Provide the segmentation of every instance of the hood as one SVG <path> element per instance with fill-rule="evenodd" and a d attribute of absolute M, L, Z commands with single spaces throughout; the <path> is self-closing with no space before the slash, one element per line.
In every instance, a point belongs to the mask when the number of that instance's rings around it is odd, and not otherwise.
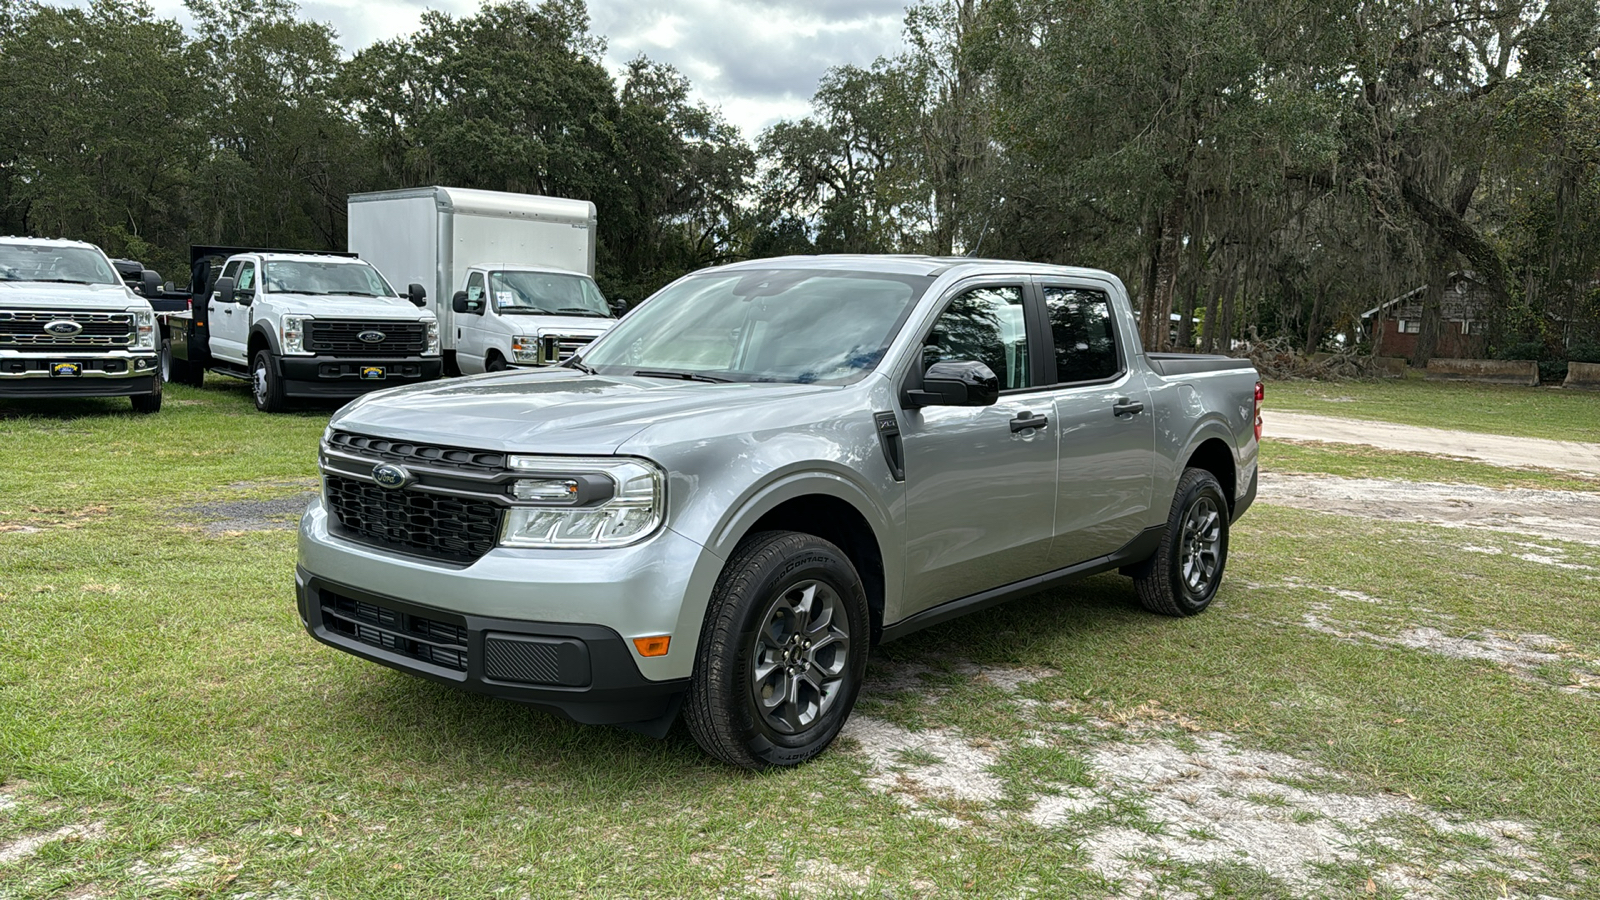
<path fill-rule="evenodd" d="M 289 293 L 273 293 L 266 296 L 283 312 L 294 315 L 305 315 L 321 319 L 357 319 L 417 321 L 429 315 L 426 310 L 416 307 L 408 300 L 398 298 L 325 295 L 309 295 Z"/>
<path fill-rule="evenodd" d="M 540 335 L 549 334 L 599 336 L 616 324 L 617 319 L 592 317 L 539 314 L 526 314 L 497 312 L 498 316 L 507 324 L 508 329 L 519 333 Z"/>
<path fill-rule="evenodd" d="M 0 281 L 0 309 L 28 309 L 100 311 L 124 312 L 133 309 L 149 311 L 150 307 L 147 301 L 133 294 L 124 285 L 96 284 L 73 284 L 18 281 Z"/>
<path fill-rule="evenodd" d="M 333 427 L 379 437 L 508 452 L 609 455 L 632 436 L 651 425 L 713 411 L 718 414 L 813 394 L 839 391 L 835 386 L 769 384 L 716 384 L 624 376 L 587 375 L 572 369 L 550 369 L 528 372 L 498 373 L 404 387 L 373 393 L 343 408 L 332 420 Z"/>

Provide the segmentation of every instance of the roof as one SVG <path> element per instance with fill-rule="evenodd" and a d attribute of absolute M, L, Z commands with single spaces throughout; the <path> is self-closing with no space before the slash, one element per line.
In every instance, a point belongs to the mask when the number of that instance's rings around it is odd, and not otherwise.
<path fill-rule="evenodd" d="M 1453 272 L 1449 277 L 1450 284 L 1445 291 L 1441 306 L 1441 318 L 1451 321 L 1474 320 L 1488 304 L 1490 290 L 1469 271 Z M 1361 318 L 1366 319 L 1398 305 L 1397 318 L 1420 318 L 1422 297 L 1429 285 L 1422 285 L 1389 300 L 1362 313 Z"/>
<path fill-rule="evenodd" d="M 349 194 L 347 204 L 409 199 L 432 198 L 441 212 L 512 218 L 564 221 L 580 224 L 592 223 L 596 218 L 596 206 L 588 201 L 529 194 L 438 186 Z"/>
<path fill-rule="evenodd" d="M 86 248 L 90 249 L 99 250 L 98 246 L 88 242 L 66 239 L 23 236 L 9 236 L 0 236 L 0 242 L 29 244 L 34 245 Z"/>
<path fill-rule="evenodd" d="M 580 271 L 551 266 L 539 266 L 520 263 L 502 263 L 489 262 L 485 263 L 474 263 L 469 266 L 470 269 L 479 269 L 498 272 L 524 272 L 548 274 L 572 275 L 591 278 L 588 274 Z"/>
<path fill-rule="evenodd" d="M 240 255 L 255 255 L 266 261 L 311 262 L 322 263 L 353 264 L 366 264 L 363 260 L 345 255 L 275 252 L 261 252 L 251 251 Z"/>
<path fill-rule="evenodd" d="M 953 271 L 961 275 L 1004 274 L 1031 274 L 1103 279 L 1115 277 L 1102 270 L 1028 262 L 980 258 L 913 255 L 836 254 L 832 255 L 800 255 L 745 261 L 717 267 L 715 271 L 733 271 L 781 268 L 803 268 L 838 271 L 876 271 L 895 274 L 935 277 Z"/>

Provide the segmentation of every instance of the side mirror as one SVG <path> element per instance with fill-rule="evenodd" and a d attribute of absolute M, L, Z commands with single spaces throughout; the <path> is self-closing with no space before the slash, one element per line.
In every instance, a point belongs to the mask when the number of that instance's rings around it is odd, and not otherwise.
<path fill-rule="evenodd" d="M 452 310 L 457 313 L 481 315 L 483 311 L 483 303 L 481 299 L 476 301 L 470 300 L 466 291 L 457 291 L 452 298 Z"/>
<path fill-rule="evenodd" d="M 236 282 L 234 278 L 230 277 L 224 277 L 217 280 L 215 286 L 218 301 L 222 303 L 232 303 L 236 302 Z"/>
<path fill-rule="evenodd" d="M 608 306 L 615 317 L 620 319 L 630 310 L 627 301 L 621 299 L 613 298 L 608 301 Z"/>
<path fill-rule="evenodd" d="M 416 306 L 420 308 L 425 306 L 426 298 L 426 292 L 423 286 L 417 283 L 411 283 L 408 287 L 407 294 L 410 301 Z"/>
<path fill-rule="evenodd" d="M 999 380 L 995 373 L 982 362 L 970 361 L 940 361 L 929 366 L 924 376 L 922 389 L 907 391 L 904 398 L 907 408 L 920 408 L 928 406 L 961 406 L 972 407 L 993 405 L 999 398 Z"/>
<path fill-rule="evenodd" d="M 144 296 L 149 297 L 153 297 L 159 295 L 162 291 L 162 282 L 158 273 L 154 271 L 146 269 L 141 274 L 141 291 Z"/>

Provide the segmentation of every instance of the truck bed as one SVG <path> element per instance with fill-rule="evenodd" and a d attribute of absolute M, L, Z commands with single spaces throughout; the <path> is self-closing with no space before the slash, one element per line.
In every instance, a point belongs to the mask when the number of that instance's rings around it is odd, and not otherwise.
<path fill-rule="evenodd" d="M 1250 360 L 1214 354 L 1169 353 L 1147 353 L 1146 358 L 1151 368 L 1161 375 L 1168 377 L 1197 374 L 1238 369 L 1249 369 L 1254 366 Z"/>

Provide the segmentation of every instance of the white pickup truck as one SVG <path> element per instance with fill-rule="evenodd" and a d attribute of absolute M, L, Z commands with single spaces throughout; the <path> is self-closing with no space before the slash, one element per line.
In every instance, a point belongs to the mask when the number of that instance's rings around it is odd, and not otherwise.
<path fill-rule="evenodd" d="M 0 398 L 129 397 L 136 413 L 155 413 L 161 408 L 162 394 L 155 315 L 149 303 L 126 285 L 104 253 L 96 246 L 82 242 L 19 237 L 0 237 Z M 160 291 L 153 272 L 141 286 L 148 293 Z"/>
<path fill-rule="evenodd" d="M 205 356 L 209 370 L 251 380 L 256 408 L 270 413 L 283 409 L 289 398 L 350 398 L 379 388 L 438 379 L 442 369 L 436 316 L 424 309 L 425 289 L 415 284 L 400 296 L 371 264 L 346 255 L 258 251 L 228 257 L 205 306 L 209 323 Z M 194 366 L 196 347 L 186 347 L 188 363 Z"/>

